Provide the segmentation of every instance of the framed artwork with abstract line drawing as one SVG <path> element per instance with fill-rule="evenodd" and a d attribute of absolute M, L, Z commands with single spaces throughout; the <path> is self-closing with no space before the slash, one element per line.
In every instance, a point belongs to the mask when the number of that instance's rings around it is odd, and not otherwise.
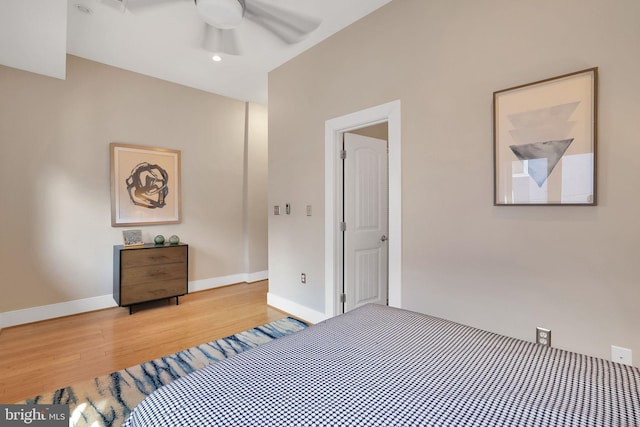
<path fill-rule="evenodd" d="M 110 143 L 111 180 L 111 207 L 112 211 L 111 220 L 112 226 L 148 225 L 157 224 L 173 224 L 181 222 L 181 196 L 180 192 L 181 176 L 181 152 L 177 150 L 115 143 Z"/>
<path fill-rule="evenodd" d="M 493 96 L 494 110 L 494 205 L 596 205 L 597 86 L 598 68 L 591 68 L 495 92 Z"/>

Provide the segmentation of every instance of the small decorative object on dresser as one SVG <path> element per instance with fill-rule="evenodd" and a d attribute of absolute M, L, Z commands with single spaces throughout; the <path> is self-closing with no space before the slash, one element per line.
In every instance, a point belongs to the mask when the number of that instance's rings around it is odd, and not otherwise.
<path fill-rule="evenodd" d="M 175 235 L 171 235 L 173 236 L 170 236 L 169 241 L 170 244 L 175 245 L 180 243 L 180 239 L 179 236 Z"/>
<path fill-rule="evenodd" d="M 122 232 L 123 236 L 124 246 L 128 247 L 131 246 L 136 246 L 143 245 L 142 236 L 141 230 L 125 230 Z"/>
<path fill-rule="evenodd" d="M 176 297 L 176 305 L 179 304 L 178 298 L 188 293 L 188 244 L 183 244 L 165 245 L 147 244 L 130 248 L 120 245 L 114 245 L 113 297 L 119 306 L 128 306 L 131 315 L 133 305 L 145 302 Z"/>
<path fill-rule="evenodd" d="M 165 240 L 164 236 L 162 235 L 158 235 L 154 237 L 154 242 L 156 245 L 160 245 L 164 244 Z"/>

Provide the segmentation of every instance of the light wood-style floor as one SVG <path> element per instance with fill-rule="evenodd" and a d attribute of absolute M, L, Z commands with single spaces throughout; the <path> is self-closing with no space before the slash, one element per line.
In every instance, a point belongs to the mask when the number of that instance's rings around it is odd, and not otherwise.
<path fill-rule="evenodd" d="M 135 308 L 132 316 L 126 308 L 115 308 L 7 328 L 0 333 L 0 403 L 14 403 L 41 393 L 64 387 L 78 381 L 86 380 L 166 355 L 206 342 L 228 336 L 288 316 L 266 304 L 267 280 L 250 284 L 245 283 L 189 294 L 180 298 L 180 304 L 176 306 L 174 298 L 169 306 L 166 301 L 151 303 L 144 307 Z"/>

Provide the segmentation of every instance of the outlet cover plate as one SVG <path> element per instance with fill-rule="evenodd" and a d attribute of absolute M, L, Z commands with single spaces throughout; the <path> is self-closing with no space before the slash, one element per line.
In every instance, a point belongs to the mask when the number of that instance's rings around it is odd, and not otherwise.
<path fill-rule="evenodd" d="M 551 330 L 544 328 L 540 327 L 536 327 L 536 343 L 548 346 L 550 347 L 551 345 Z"/>
<path fill-rule="evenodd" d="M 620 363 L 631 366 L 632 364 L 632 350 L 630 349 L 612 345 L 611 348 L 611 360 L 615 362 Z"/>

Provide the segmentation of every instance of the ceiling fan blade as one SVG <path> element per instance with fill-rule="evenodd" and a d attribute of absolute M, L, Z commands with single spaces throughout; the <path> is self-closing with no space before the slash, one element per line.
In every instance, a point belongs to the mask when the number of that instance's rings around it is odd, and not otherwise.
<path fill-rule="evenodd" d="M 154 7 L 163 6 L 167 4 L 175 3 L 184 0 L 124 0 L 126 3 L 126 9 L 135 14 L 135 13 L 147 10 L 153 9 Z"/>
<path fill-rule="evenodd" d="M 242 53 L 237 40 L 237 35 L 234 29 L 220 29 L 207 24 L 205 24 L 206 26 L 204 33 L 203 43 L 203 47 L 208 50 L 215 53 L 221 53 L 238 56 Z"/>
<path fill-rule="evenodd" d="M 308 34 L 320 26 L 321 20 L 316 18 L 306 16 L 298 13 L 256 0 L 245 0 L 245 17 L 267 29 L 287 43 L 292 44 L 296 43 L 304 39 Z"/>

